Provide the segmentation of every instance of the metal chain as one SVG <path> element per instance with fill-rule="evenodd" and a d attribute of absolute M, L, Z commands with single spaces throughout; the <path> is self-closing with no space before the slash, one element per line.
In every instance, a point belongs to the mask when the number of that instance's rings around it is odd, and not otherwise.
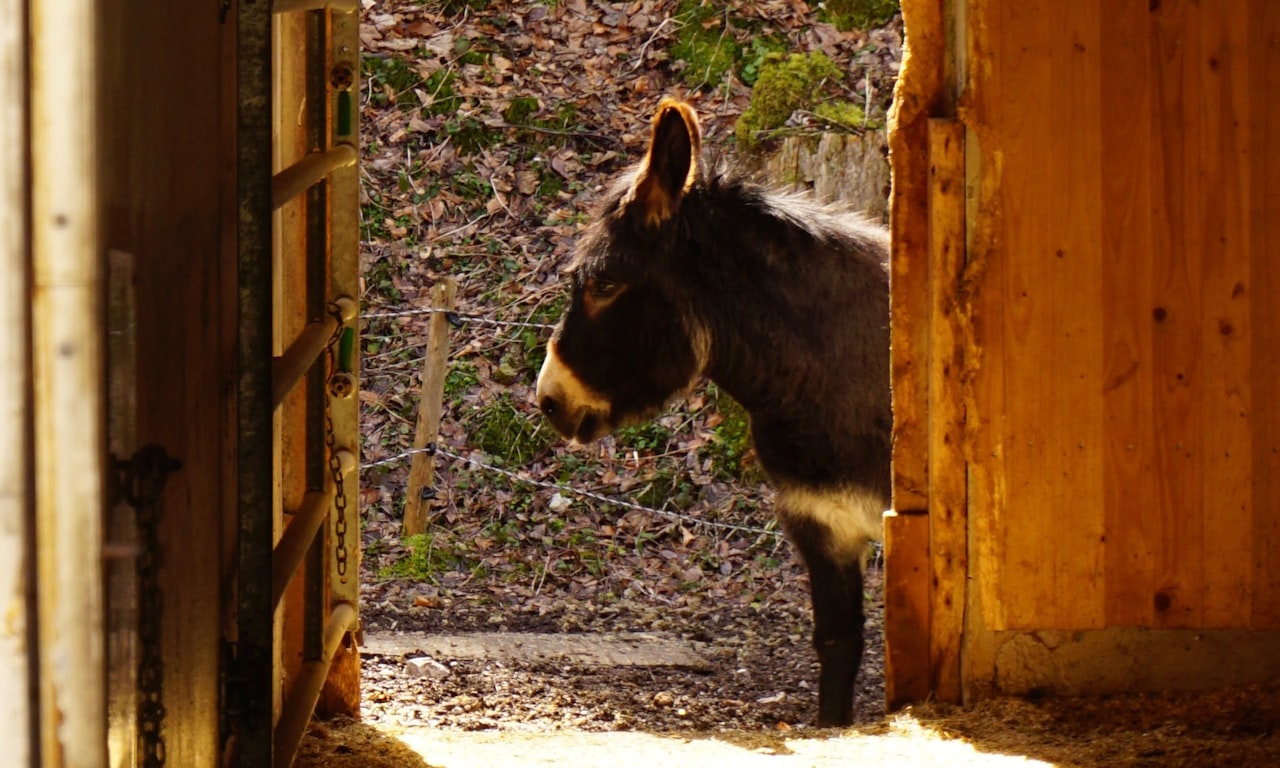
<path fill-rule="evenodd" d="M 328 458 L 328 467 L 334 483 L 334 508 L 336 512 L 334 531 L 336 540 L 335 549 L 335 561 L 338 577 L 346 577 L 349 557 L 346 540 L 348 526 L 346 515 L 348 502 L 344 484 L 343 473 L 336 446 L 336 438 L 332 415 L 332 399 L 331 384 L 337 372 L 337 356 L 335 350 L 345 330 L 346 325 L 339 308 L 335 303 L 330 303 L 327 309 L 337 322 L 334 332 L 331 336 L 326 347 L 326 359 L 327 369 L 324 418 L 325 422 L 325 432 L 324 436 Z"/>
<path fill-rule="evenodd" d="M 139 662 L 137 681 L 137 740 L 143 768 L 163 768 L 167 755 L 162 730 L 165 713 L 163 702 L 164 673 L 162 647 L 163 594 L 159 577 L 162 555 L 158 526 L 163 516 L 163 492 L 167 476 L 181 467 L 181 463 L 168 455 L 161 446 L 150 444 L 140 449 L 126 462 L 117 462 L 121 496 L 136 511 L 139 542 L 139 553 L 135 564 L 137 577 Z"/>

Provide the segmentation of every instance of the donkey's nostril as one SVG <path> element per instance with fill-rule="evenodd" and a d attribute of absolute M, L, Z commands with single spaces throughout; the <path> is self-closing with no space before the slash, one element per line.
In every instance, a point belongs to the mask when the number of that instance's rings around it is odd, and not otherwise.
<path fill-rule="evenodd" d="M 549 417 L 554 415 L 558 409 L 558 405 L 555 399 L 548 395 L 541 398 L 539 402 L 540 409 L 545 415 Z"/>

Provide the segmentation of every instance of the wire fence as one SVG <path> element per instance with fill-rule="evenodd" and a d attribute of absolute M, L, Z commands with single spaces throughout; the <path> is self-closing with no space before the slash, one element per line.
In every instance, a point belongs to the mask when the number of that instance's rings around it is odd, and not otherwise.
<path fill-rule="evenodd" d="M 426 454 L 466 463 L 469 467 L 500 476 L 521 485 L 592 500 L 670 520 L 695 528 L 710 529 L 763 538 L 771 538 L 780 543 L 784 538 L 781 531 L 773 527 L 763 528 L 706 519 L 675 511 L 650 507 L 631 501 L 560 483 L 536 479 L 524 473 L 497 466 L 472 456 L 464 456 L 432 443 L 423 448 L 415 448 L 361 465 L 361 471 L 399 464 L 412 459 L 415 455 Z M 523 321 L 500 320 L 477 314 L 430 307 L 393 311 L 363 313 L 361 319 L 395 319 L 444 313 L 455 328 L 468 323 L 498 328 L 553 330 L 556 326 L 552 324 Z M 874 542 L 870 556 L 872 568 L 883 567 L 883 547 L 881 542 Z"/>
<path fill-rule="evenodd" d="M 530 328 L 548 330 L 554 329 L 556 325 L 527 321 L 513 321 L 499 320 L 479 315 L 435 308 L 416 308 L 407 310 L 368 313 L 360 315 L 360 319 L 394 319 L 444 313 L 454 327 L 459 327 L 465 323 L 472 323 L 494 327 Z"/>
<path fill-rule="evenodd" d="M 502 476 L 521 484 L 557 492 L 561 492 L 650 514 L 694 526 L 756 536 L 778 537 L 782 534 L 776 529 L 754 527 L 705 519 L 669 510 L 652 508 L 630 501 L 563 484 L 541 480 L 482 461 L 474 457 L 460 455 L 434 444 L 429 444 L 426 448 L 413 449 L 363 465 L 361 470 L 401 463 L 418 454 L 441 456 L 455 461 L 466 462 L 469 466 Z"/>

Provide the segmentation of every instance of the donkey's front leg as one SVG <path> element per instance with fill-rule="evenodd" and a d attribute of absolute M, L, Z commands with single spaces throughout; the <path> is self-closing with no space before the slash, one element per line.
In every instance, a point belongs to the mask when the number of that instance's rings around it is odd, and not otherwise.
<path fill-rule="evenodd" d="M 831 529 L 819 521 L 797 513 L 782 517 L 788 535 L 801 554 L 809 572 L 814 624 L 813 642 L 820 664 L 818 726 L 844 726 L 852 723 L 854 687 L 863 652 L 864 633 L 862 550 L 866 546 L 850 548 L 848 542 L 834 542 Z"/>

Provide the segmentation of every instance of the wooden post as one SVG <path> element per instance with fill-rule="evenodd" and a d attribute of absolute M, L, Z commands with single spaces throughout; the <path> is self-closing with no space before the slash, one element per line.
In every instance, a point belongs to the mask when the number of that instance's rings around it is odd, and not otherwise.
<path fill-rule="evenodd" d="M 929 515 L 916 513 L 906 514 L 889 513 L 885 518 L 885 693 L 887 710 L 894 711 L 907 705 L 927 700 L 931 692 L 930 647 Z"/>
<path fill-rule="evenodd" d="M 446 277 L 435 287 L 433 305 L 438 311 L 431 316 L 427 353 L 425 357 L 421 394 L 413 448 L 420 451 L 438 438 L 447 366 L 449 321 L 445 313 L 453 309 L 456 292 L 456 282 Z M 424 490 L 430 488 L 433 479 L 434 457 L 426 452 L 414 453 L 408 484 L 403 527 L 404 535 L 422 534 L 426 528 L 427 507 L 422 496 Z"/>
<path fill-rule="evenodd" d="M 0 457 L 0 553 L 0 598 L 7 607 L 7 620 L 0 625 L 0 743 L 5 744 L 7 762 L 17 766 L 29 766 L 33 752 L 28 724 L 33 705 L 28 694 L 30 596 L 26 565 L 30 556 L 28 534 L 31 521 L 29 471 L 31 456 L 26 434 L 30 415 L 29 321 L 27 204 L 28 190 L 25 169 L 27 110 L 25 13 L 20 0 L 0 0 L 0 26 L 7 31 L 0 36 L 0 135 L 7 137 L 0 145 L 0 387 L 7 395 L 0 399 Z"/>
<path fill-rule="evenodd" d="M 107 764 L 102 579 L 103 446 L 102 281 L 98 164 L 95 149 L 100 130 L 95 109 L 99 85 L 96 5 L 72 0 L 48 0 L 30 5 L 30 154 L 32 293 L 31 355 L 33 370 L 34 457 L 39 654 L 39 723 L 41 764 L 50 768 L 101 768 Z M 23 393 L 10 391 L 7 396 L 21 399 Z"/>
<path fill-rule="evenodd" d="M 958 292 L 965 254 L 964 125 L 957 119 L 930 119 L 928 125 L 929 172 L 928 215 L 929 348 L 928 357 L 928 473 L 930 580 L 932 586 L 930 617 L 930 664 L 933 695 L 940 701 L 955 703 L 961 702 L 961 639 L 964 628 L 967 576 L 967 467 L 962 448 L 965 416 L 961 383 L 965 355 Z"/>

